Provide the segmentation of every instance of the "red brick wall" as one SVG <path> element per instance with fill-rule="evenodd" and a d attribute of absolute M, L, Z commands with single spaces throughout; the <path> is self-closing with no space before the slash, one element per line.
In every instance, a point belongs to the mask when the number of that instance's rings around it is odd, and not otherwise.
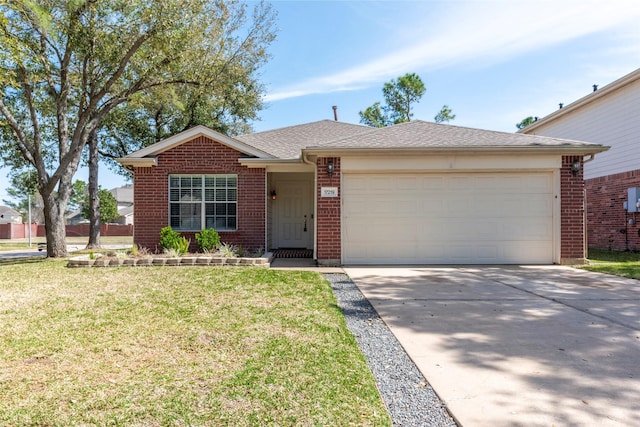
<path fill-rule="evenodd" d="M 626 213 L 623 207 L 624 202 L 627 201 L 627 189 L 633 187 L 640 187 L 640 170 L 636 170 L 592 179 L 585 181 L 587 196 L 588 247 L 593 248 L 616 250 L 630 250 L 635 251 L 640 250 L 640 213 Z M 636 224 L 629 224 L 629 220 L 637 220 Z"/>
<path fill-rule="evenodd" d="M 586 256 L 584 249 L 584 218 L 585 214 L 584 205 L 584 187 L 583 172 L 582 167 L 577 175 L 574 175 L 571 170 L 572 164 L 575 160 L 581 160 L 581 156 L 563 156 L 562 161 L 562 168 L 560 173 L 561 185 L 561 201 L 560 205 L 561 223 L 561 262 L 568 263 L 575 261 L 583 260 Z"/>
<path fill-rule="evenodd" d="M 340 158 L 317 158 L 317 255 L 318 263 L 323 264 L 341 264 L 341 206 L 340 201 L 342 197 L 342 191 L 340 187 Z M 338 187 L 338 193 L 339 197 L 321 197 L 321 187 Z M 333 177 L 329 177 L 326 168 L 327 164 L 330 159 L 334 162 L 334 169 Z"/>
<path fill-rule="evenodd" d="M 264 168 L 249 169 L 237 163 L 242 154 L 203 136 L 200 136 L 160 154 L 158 158 L 157 166 L 135 168 L 134 175 L 134 243 L 152 250 L 158 250 L 160 229 L 169 224 L 168 181 L 169 174 L 238 174 L 237 232 L 219 232 L 222 242 L 239 245 L 250 251 L 265 247 L 265 209 L 266 186 Z M 190 251 L 196 251 L 195 232 L 180 232 L 192 241 Z"/>

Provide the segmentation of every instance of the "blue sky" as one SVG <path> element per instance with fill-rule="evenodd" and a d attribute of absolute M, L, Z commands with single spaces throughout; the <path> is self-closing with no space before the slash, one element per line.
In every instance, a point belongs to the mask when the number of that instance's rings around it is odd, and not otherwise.
<path fill-rule="evenodd" d="M 260 121 L 253 124 L 255 130 L 260 131 L 325 119 L 333 119 L 332 105 L 338 106 L 339 121 L 359 123 L 358 112 L 377 101 L 383 101 L 381 89 L 384 83 L 407 73 L 418 73 L 428 90 L 414 111 L 414 118 L 431 121 L 442 105 L 447 104 L 457 116 L 450 124 L 510 132 L 516 131 L 515 124 L 527 116 L 544 116 L 556 110 L 560 102 L 568 104 L 591 92 L 593 83 L 603 86 L 640 67 L 640 0 L 484 0 L 450 0 L 441 1 L 276 1 L 271 3 L 278 12 L 278 37 L 270 49 L 273 59 L 260 71 L 267 93 Z M 113 175 L 103 165 L 101 173 L 101 186 L 111 188 L 125 183 L 123 178 Z M 6 169 L 0 169 L 0 200 L 6 197 Z M 86 179 L 86 171 L 79 171 L 77 178 Z"/>

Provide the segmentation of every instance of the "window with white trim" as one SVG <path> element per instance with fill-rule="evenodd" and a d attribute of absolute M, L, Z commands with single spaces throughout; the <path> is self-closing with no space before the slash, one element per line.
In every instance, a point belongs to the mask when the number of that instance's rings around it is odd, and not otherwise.
<path fill-rule="evenodd" d="M 169 223 L 174 230 L 185 231 L 198 231 L 208 228 L 214 228 L 218 231 L 235 231 L 237 227 L 237 175 L 227 174 L 229 175 L 170 175 L 169 180 L 169 208 L 170 214 Z"/>

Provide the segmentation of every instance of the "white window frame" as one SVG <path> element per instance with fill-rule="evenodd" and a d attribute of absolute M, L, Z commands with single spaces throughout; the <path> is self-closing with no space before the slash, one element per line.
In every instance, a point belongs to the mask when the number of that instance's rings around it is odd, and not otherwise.
<path fill-rule="evenodd" d="M 168 222 L 175 231 L 199 231 L 209 228 L 214 228 L 218 231 L 231 232 L 238 230 L 238 176 L 235 174 L 171 174 L 168 178 Z M 228 223 L 229 218 L 235 218 L 235 227 L 230 227 L 226 226 L 222 227 L 213 225 L 207 227 L 207 206 L 213 205 L 214 209 L 213 222 L 216 223 L 215 204 L 221 205 L 225 205 L 225 210 L 229 210 L 229 205 L 234 205 L 234 213 L 222 215 Z M 194 212 L 191 217 L 192 219 L 199 215 L 199 221 L 190 221 L 197 223 L 199 222 L 199 226 L 182 227 L 174 224 L 172 220 L 176 218 L 180 221 L 183 217 L 181 211 L 177 216 L 172 214 L 172 205 L 191 205 L 200 209 L 198 213 Z M 196 193 L 193 200 L 172 200 L 172 190 L 178 190 L 178 197 L 185 197 L 180 195 L 182 186 L 172 187 L 172 179 L 190 178 L 192 180 L 191 193 Z M 215 179 L 219 179 L 223 178 L 227 181 L 224 187 L 206 187 L 206 180 L 211 178 Z M 235 186 L 228 186 L 228 178 L 235 178 Z M 208 191 L 213 191 L 211 200 L 207 200 L 205 193 Z M 194 181 L 200 180 L 200 187 L 193 186 Z M 235 200 L 229 200 L 229 194 L 235 194 Z M 184 215 L 185 219 L 190 216 Z"/>

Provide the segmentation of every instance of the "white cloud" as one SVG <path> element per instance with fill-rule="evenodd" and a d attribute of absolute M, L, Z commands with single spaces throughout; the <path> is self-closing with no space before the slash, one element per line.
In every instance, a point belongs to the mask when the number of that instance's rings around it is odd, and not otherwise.
<path fill-rule="evenodd" d="M 485 65 L 505 61 L 511 58 L 555 45 L 586 35 L 608 30 L 628 29 L 635 40 L 640 40 L 640 27 L 637 23 L 640 18 L 640 4 L 637 0 L 581 1 L 464 1 L 447 3 L 447 10 L 437 11 L 433 2 L 429 3 L 435 11 L 426 18 L 420 13 L 420 22 L 404 22 L 401 30 L 414 32 L 415 44 L 330 75 L 319 76 L 278 88 L 266 96 L 265 101 L 274 101 L 313 94 L 357 90 L 399 75 L 403 73 L 424 69 L 432 70 L 462 64 Z M 408 10 L 411 3 L 404 3 Z"/>

